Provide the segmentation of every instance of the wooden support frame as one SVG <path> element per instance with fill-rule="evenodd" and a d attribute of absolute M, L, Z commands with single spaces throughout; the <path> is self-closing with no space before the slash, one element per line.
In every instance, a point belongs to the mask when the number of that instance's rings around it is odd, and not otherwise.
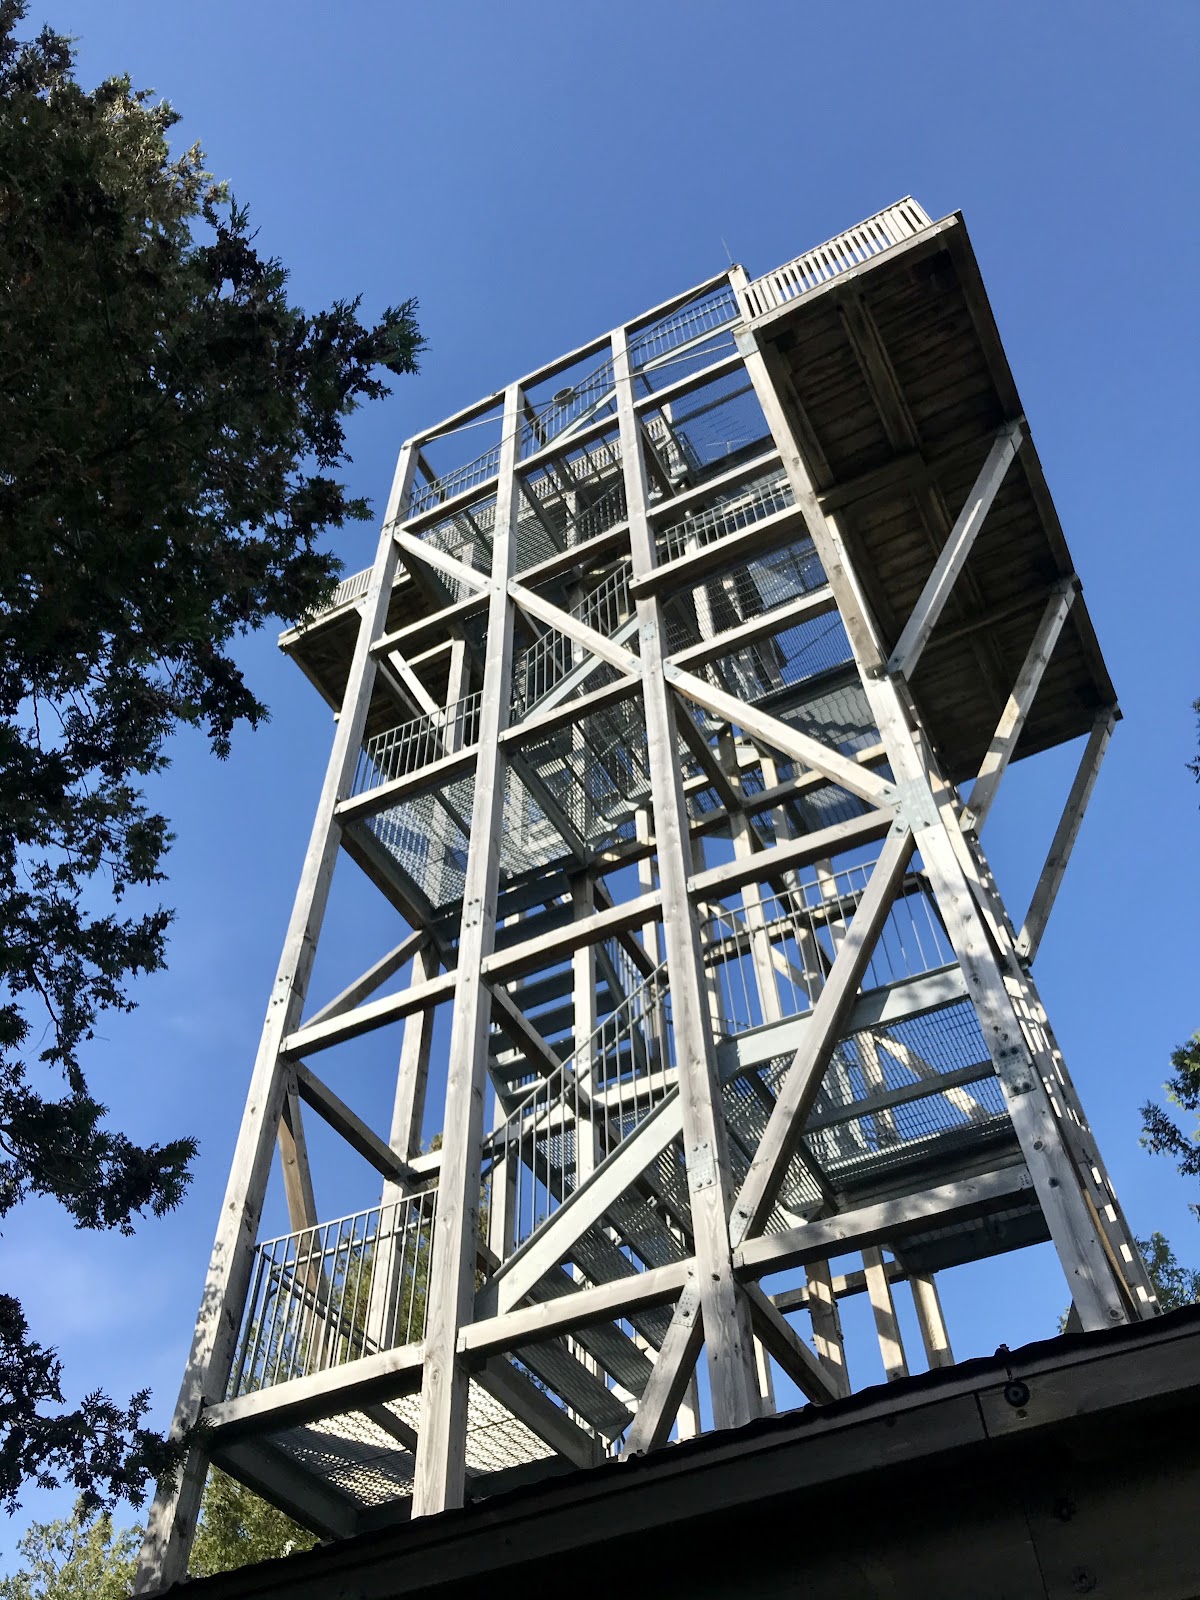
<path fill-rule="evenodd" d="M 778 357 L 747 324 L 733 325 L 737 352 L 645 396 L 630 348 L 638 323 L 611 336 L 613 418 L 587 411 L 529 435 L 521 385 L 505 390 L 490 569 L 475 569 L 421 538 L 445 515 L 467 519 L 493 485 L 482 480 L 404 521 L 420 441 L 405 446 L 367 595 L 330 765 L 259 1058 L 177 1428 L 203 1413 L 210 1427 L 153 1513 L 139 1589 L 179 1578 L 209 1453 L 299 1509 L 303 1486 L 272 1463 L 271 1433 L 420 1391 L 420 1426 L 387 1430 L 416 1455 L 415 1516 L 461 1505 L 466 1488 L 466 1394 L 475 1380 L 573 1466 L 601 1457 L 564 1387 L 560 1406 L 521 1373 L 522 1353 L 552 1340 L 584 1387 L 607 1370 L 620 1405 L 634 1406 L 625 1455 L 694 1431 L 697 1359 L 705 1348 L 716 1425 L 733 1427 L 762 1413 L 764 1352 L 820 1404 L 850 1393 L 837 1296 L 869 1295 L 890 1380 L 907 1372 L 892 1287 L 908 1281 L 929 1366 L 953 1361 L 934 1279 L 906 1266 L 904 1239 L 935 1224 L 996 1214 L 998 1227 L 1040 1208 L 1066 1271 L 1082 1327 L 1097 1328 L 1136 1314 L 1136 1268 L 1120 1264 L 1129 1237 L 1028 972 L 1117 713 L 1097 719 L 1019 938 L 1001 906 L 977 841 L 1076 593 L 1069 575 L 986 607 L 969 554 L 1025 436 L 1022 418 L 928 458 L 861 267 L 813 291 L 842 324 L 893 459 L 838 482 L 817 398 L 806 415 Z M 223 1400 L 274 1139 L 295 1234 L 319 1227 L 302 1108 L 319 1113 L 382 1176 L 384 1206 L 438 1184 L 425 1343 L 380 1351 L 396 1280 L 382 1250 L 369 1294 L 364 1356 L 259 1393 Z M 887 1199 L 839 1213 L 837 1184 L 811 1160 L 816 1189 L 781 1191 L 788 1168 L 868 1115 L 886 1144 L 910 1102 L 937 1093 L 970 1125 L 996 1122 L 972 1092 L 988 1063 L 941 1072 L 887 1033 L 890 1020 L 964 1002 L 974 1004 L 1015 1136 L 994 1154 L 937 1169 L 955 1179 L 914 1193 L 888 1178 Z M 965 637 L 1001 696 L 991 623 L 1036 631 L 964 810 L 925 734 L 923 656 Z M 786 721 L 780 635 L 829 612 L 844 622 L 859 680 L 880 742 L 845 755 L 833 730 L 821 740 Z M 302 1023 L 304 990 L 339 843 L 414 925 L 414 931 Z M 684 448 L 668 406 L 741 364 L 762 406 L 774 447 L 676 495 L 665 476 L 658 411 L 673 449 Z M 348 793 L 368 712 L 374 729 L 393 697 L 432 719 L 481 686 L 479 740 L 361 796 Z M 889 612 L 882 580 L 857 565 L 838 513 L 866 520 L 907 494 L 917 496 L 934 568 L 903 630 Z M 875 936 L 897 904 L 914 851 L 956 961 L 870 993 L 860 992 Z M 301 1059 L 397 1022 L 403 1026 L 391 1129 L 385 1140 Z M 419 798 L 466 822 L 465 783 L 474 783 L 462 911 L 454 903 L 463 867 L 421 880 L 400 859 L 390 888 L 384 830 Z M 660 564 L 654 531 L 779 463 L 794 503 Z M 862 861 L 870 845 L 882 848 L 847 930 L 832 886 L 797 957 L 762 908 L 763 884 L 783 895 Z M 568 1055 L 660 962 L 671 993 L 674 1057 L 663 1052 L 665 1007 L 643 1036 L 623 1035 L 613 1075 Z M 700 948 L 710 901 L 739 915 L 762 1025 L 717 1043 L 733 1015 L 716 980 L 726 936 Z M 779 603 L 733 597 L 735 574 L 810 533 L 829 582 Z M 522 615 L 562 635 L 571 674 L 513 722 L 513 644 Z M 576 513 L 619 471 L 627 501 L 621 521 L 566 548 L 538 495 L 543 479 Z M 580 592 L 629 560 L 635 613 L 610 637 L 573 614 Z M 530 798 L 524 812 L 562 835 L 563 854 L 514 868 L 501 836 L 516 814 L 511 769 Z M 538 1142 L 562 1189 L 531 1228 L 513 1219 L 513 1182 Z M 647 744 L 590 789 L 585 765 L 612 756 L 592 727 L 632 716 Z M 444 1112 L 424 1117 L 435 1014 L 454 1003 Z M 713 600 L 697 604 L 700 641 L 667 648 L 675 589 L 704 579 Z M 724 1097 L 746 1085 L 766 1124 L 728 1119 L 750 1169 L 733 1194 Z M 639 1252 L 620 1230 L 640 1206 L 655 1216 L 684 1259 Z M 350 1514 L 316 1490 L 306 1520 L 333 1535 L 379 1520 Z M 857 1035 L 832 1090 L 846 1094 L 814 1117 L 813 1103 L 835 1048 Z M 764 703 L 739 698 L 738 654 L 763 655 Z M 398 560 L 404 605 L 430 600 L 431 613 L 386 632 Z M 517 573 L 516 534 L 521 515 L 551 553 Z M 622 1078 L 639 1073 L 652 1110 L 623 1121 Z M 988 456 L 953 527 L 943 481 L 962 482 Z M 784 1013 L 776 972 L 812 996 L 807 1014 Z M 574 1097 L 557 1122 L 536 1096 L 561 1078 Z M 804 1273 L 804 1286 L 767 1296 L 758 1280 L 781 1270 Z M 662 1351 L 653 1355 L 646 1314 L 673 1307 Z M 1030 444 L 1014 491 L 1045 492 Z M 1062 648 L 1091 647 L 1089 622 L 1076 611 Z M 846 822 L 800 829 L 848 809 L 838 789 L 870 809 Z M 833 1278 L 829 1259 L 861 1251 L 863 1271 Z M 490 1181 L 488 1246 L 477 1237 L 482 1184 Z M 810 1314 L 815 1356 L 784 1313 Z M 445 1147 L 422 1154 L 421 1127 L 441 1125 Z M 595 690 L 586 675 L 603 664 L 621 679 Z M 709 743 L 695 706 L 729 730 Z M 771 751 L 803 770 L 779 784 Z M 1020 411 L 1010 384 L 992 418 Z M 379 995 L 411 959 L 408 988 Z M 611 1440 L 625 1424 L 619 1411 L 595 1431 Z M 831 696 L 850 684 L 850 670 L 818 691 Z M 950 596 L 966 619 L 941 626 Z M 528 1123 L 510 1126 L 529 1086 Z M 589 804 L 607 825 L 588 836 Z"/>

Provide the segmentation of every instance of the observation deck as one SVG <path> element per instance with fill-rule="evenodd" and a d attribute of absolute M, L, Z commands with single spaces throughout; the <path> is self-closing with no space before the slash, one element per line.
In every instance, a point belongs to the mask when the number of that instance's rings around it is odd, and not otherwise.
<path fill-rule="evenodd" d="M 1117 705 L 960 215 L 935 221 L 908 198 L 758 280 L 734 266 L 407 441 L 375 566 L 342 582 L 327 607 L 280 641 L 341 719 L 281 976 L 291 1009 L 272 1008 L 264 1037 L 290 1159 L 290 1232 L 253 1243 L 270 1149 L 234 1167 L 249 1178 L 199 1324 L 219 1305 L 229 1340 L 209 1369 L 205 1447 L 212 1459 L 325 1534 L 351 1533 L 662 1443 L 682 1421 L 703 1330 L 717 1427 L 734 1426 L 771 1402 L 771 1362 L 818 1406 L 851 1393 L 837 1301 L 867 1294 L 888 1379 L 908 1374 L 892 1288 L 909 1285 L 929 1367 L 953 1363 L 934 1275 L 1023 1245 L 1053 1240 L 1085 1328 L 1153 1315 L 1155 1300 L 1028 970 Z M 1086 736 L 1089 750 L 1020 936 L 996 894 L 977 838 L 1008 762 Z M 401 942 L 340 995 L 305 1013 L 303 943 L 316 940 L 337 849 L 346 849 L 407 924 Z M 348 1216 L 321 1221 L 301 1180 L 300 1103 L 334 1127 L 383 1179 L 382 1199 Z M 352 1110 L 324 1065 L 344 1043 L 404 1023 L 393 1123 L 386 1138 Z M 451 1012 L 443 1150 L 422 1148 L 433 1017 Z M 812 1347 L 785 1319 L 809 1317 Z"/>

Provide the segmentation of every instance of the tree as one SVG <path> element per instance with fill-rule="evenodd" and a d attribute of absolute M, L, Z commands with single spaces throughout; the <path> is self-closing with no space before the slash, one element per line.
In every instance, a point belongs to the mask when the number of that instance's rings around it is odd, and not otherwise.
<path fill-rule="evenodd" d="M 32 1524 L 17 1546 L 23 1565 L 17 1573 L 0 1579 L 0 1600 L 125 1600 L 131 1589 L 141 1535 L 138 1529 L 114 1530 L 111 1515 L 87 1515 L 78 1506 L 72 1518 Z"/>
<path fill-rule="evenodd" d="M 309 1549 L 317 1542 L 316 1537 L 255 1493 L 217 1469 L 211 1469 L 208 1478 L 188 1569 L 190 1577 L 202 1577 Z"/>
<path fill-rule="evenodd" d="M 132 1585 L 143 1530 L 139 1527 L 115 1529 L 110 1513 L 90 1513 L 78 1505 L 72 1518 L 32 1524 L 17 1546 L 23 1563 L 18 1573 L 0 1579 L 0 1600 L 126 1600 Z M 209 1576 L 313 1547 L 317 1537 L 224 1473 L 213 1468 L 207 1482 L 189 1568 L 191 1577 Z"/>
<path fill-rule="evenodd" d="M 86 92 L 73 78 L 70 42 L 46 28 L 31 42 L 14 38 L 26 0 L 0 0 L 0 760 L 0 1217 L 31 1194 L 56 1197 L 79 1227 L 132 1229 L 135 1217 L 169 1211 L 184 1194 L 196 1145 L 186 1134 L 144 1148 L 113 1127 L 84 1073 L 83 1052 L 102 1012 L 132 1010 L 131 980 L 163 967 L 172 912 L 155 903 L 171 832 L 142 787 L 168 764 L 167 739 L 180 726 L 199 728 L 222 758 L 239 723 L 254 728 L 268 715 L 230 656 L 230 642 L 274 616 L 294 621 L 323 603 L 341 567 L 322 542 L 329 531 L 370 513 L 336 475 L 347 459 L 344 420 L 359 402 L 388 392 L 378 369 L 415 373 L 423 342 L 410 299 L 365 326 L 356 299 L 310 315 L 288 302 L 286 269 L 259 252 L 245 212 L 207 172 L 198 146 L 174 156 L 166 141 L 176 113 L 120 78 Z M 65 1411 L 58 1358 L 33 1340 L 17 1300 L 0 1295 L 0 1500 L 13 1506 L 22 1481 L 71 1481 L 89 1507 L 141 1489 L 165 1464 L 162 1444 L 141 1426 L 147 1396 L 119 1405 L 98 1394 Z"/>
<path fill-rule="evenodd" d="M 1137 1241 L 1159 1301 L 1160 1307 L 1164 1312 L 1175 1310 L 1183 1306 L 1200 1302 L 1200 1270 L 1184 1267 L 1179 1263 L 1169 1242 L 1161 1232 L 1154 1231 L 1148 1240 Z"/>
<path fill-rule="evenodd" d="M 1189 1177 L 1200 1177 L 1200 1032 L 1196 1032 L 1191 1039 L 1174 1050 L 1171 1057 L 1172 1075 L 1164 1085 L 1168 1100 L 1181 1109 L 1197 1116 L 1196 1126 L 1189 1135 L 1163 1107 L 1148 1101 L 1141 1107 L 1142 1125 L 1141 1144 L 1153 1153 L 1170 1155 L 1176 1159 L 1180 1173 Z M 1200 1205 L 1194 1204 L 1191 1209 L 1200 1217 Z"/>

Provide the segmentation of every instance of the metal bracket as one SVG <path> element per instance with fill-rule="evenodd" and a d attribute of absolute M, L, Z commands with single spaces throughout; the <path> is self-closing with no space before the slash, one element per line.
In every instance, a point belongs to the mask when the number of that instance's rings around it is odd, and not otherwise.
<path fill-rule="evenodd" d="M 688 1148 L 686 1155 L 686 1166 L 689 1191 L 695 1193 L 713 1186 L 717 1183 L 717 1171 L 714 1153 L 709 1141 L 702 1141 Z"/>

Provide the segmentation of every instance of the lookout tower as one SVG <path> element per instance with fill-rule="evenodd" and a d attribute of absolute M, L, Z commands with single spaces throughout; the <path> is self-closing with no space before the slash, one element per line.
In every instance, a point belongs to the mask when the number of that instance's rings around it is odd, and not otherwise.
<path fill-rule="evenodd" d="M 213 1461 L 325 1536 L 345 1536 L 696 1432 L 740 1427 L 772 1406 L 772 1373 L 784 1372 L 815 1406 L 835 1406 L 855 1388 L 838 1312 L 847 1295 L 868 1296 L 889 1380 L 909 1372 L 895 1299 L 911 1294 L 927 1366 L 954 1362 L 936 1281 L 947 1268 L 1052 1240 L 1083 1331 L 1154 1316 L 1157 1306 L 1030 972 L 1118 708 L 960 215 L 934 222 L 909 198 L 758 280 L 734 266 L 408 441 L 401 450 L 375 562 L 281 642 L 339 718 L 246 1106 L 175 1424 L 192 1441 L 185 1471 L 154 1503 L 139 1592 L 182 1576 L 207 1464 Z M 1076 740 L 1083 753 L 1029 910 L 1018 928 L 998 896 L 980 841 L 1007 764 Z M 395 944 L 340 995 L 307 993 L 331 880 L 344 853 L 395 910 Z M 320 1118 L 365 1159 L 361 1210 L 331 1221 L 316 1204 L 303 1126 Z M 386 1028 L 399 1061 L 390 1127 L 360 1116 L 346 1043 Z M 277 1146 L 290 1218 L 287 1233 L 263 1239 L 259 1223 Z"/>

